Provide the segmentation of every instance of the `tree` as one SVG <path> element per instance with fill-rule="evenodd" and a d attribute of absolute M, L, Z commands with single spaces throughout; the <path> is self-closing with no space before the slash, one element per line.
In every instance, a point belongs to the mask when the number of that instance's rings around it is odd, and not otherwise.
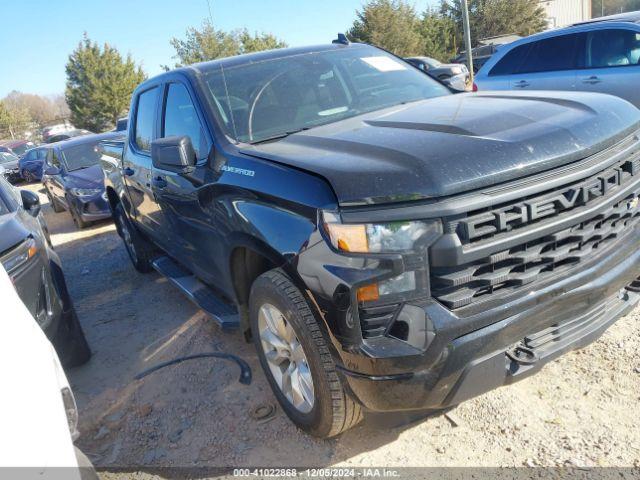
<path fill-rule="evenodd" d="M 124 60 L 118 50 L 105 43 L 102 48 L 96 43 L 91 41 L 86 35 L 69 57 L 66 67 L 67 81 L 65 95 L 67 104 L 69 108 L 72 123 L 77 127 L 99 132 L 115 124 L 118 118 L 122 116 L 128 109 L 132 92 L 146 77 L 140 66 L 136 65 L 129 54 Z"/>
<path fill-rule="evenodd" d="M 0 101 L 0 137 L 6 137 L 8 136 L 14 139 L 28 129 L 31 122 L 27 111 L 23 106 L 4 100 Z"/>
<path fill-rule="evenodd" d="M 53 120 L 57 117 L 57 108 L 49 99 L 38 95 L 19 92 L 14 90 L 7 95 L 4 100 L 5 103 L 12 106 L 14 110 L 19 110 L 24 111 L 31 121 L 41 126 Z"/>
<path fill-rule="evenodd" d="M 418 27 L 418 31 L 422 38 L 422 43 L 421 54 L 446 62 L 457 55 L 458 40 L 455 22 L 449 17 L 443 15 L 434 9 L 428 9 L 423 14 L 422 19 Z"/>
<path fill-rule="evenodd" d="M 174 58 L 178 60 L 175 67 L 247 53 L 271 49 L 282 48 L 287 46 L 285 42 L 268 33 L 257 33 L 251 34 L 247 29 L 228 32 L 216 29 L 209 21 L 204 21 L 200 29 L 192 27 L 188 28 L 184 39 L 172 38 L 170 43 L 176 51 Z M 167 66 L 163 67 L 168 70 Z"/>
<path fill-rule="evenodd" d="M 547 21 L 545 11 L 538 0 L 469 0 L 469 15 L 472 42 L 475 46 L 480 39 L 507 34 L 515 34 L 526 36 L 539 32 L 547 28 Z M 441 12 L 452 19 L 456 23 L 458 39 L 463 37 L 461 0 L 441 0 Z"/>
<path fill-rule="evenodd" d="M 372 0 L 362 7 L 362 10 L 356 12 L 356 19 L 347 34 L 350 38 L 372 44 L 383 48 L 399 56 L 408 56 L 422 53 L 423 39 L 418 31 L 419 19 L 414 8 L 403 0 Z"/>

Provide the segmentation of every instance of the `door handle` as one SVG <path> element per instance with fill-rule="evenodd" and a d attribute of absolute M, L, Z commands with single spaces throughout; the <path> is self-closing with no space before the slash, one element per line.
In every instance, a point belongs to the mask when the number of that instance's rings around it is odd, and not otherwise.
<path fill-rule="evenodd" d="M 599 77 L 595 75 L 583 80 L 583 83 L 590 84 L 594 84 L 601 83 L 602 81 Z"/>
<path fill-rule="evenodd" d="M 530 83 L 524 80 L 522 80 L 520 81 L 515 83 L 514 86 L 514 87 L 519 88 L 525 88 L 530 86 Z"/>
<path fill-rule="evenodd" d="M 160 189 L 163 189 L 167 187 L 167 182 L 165 178 L 160 176 L 152 178 L 152 183 L 153 187 Z"/>
<path fill-rule="evenodd" d="M 129 177 L 134 175 L 135 173 L 136 172 L 132 169 L 128 167 L 127 167 L 123 169 L 123 173 L 125 176 L 129 176 Z"/>

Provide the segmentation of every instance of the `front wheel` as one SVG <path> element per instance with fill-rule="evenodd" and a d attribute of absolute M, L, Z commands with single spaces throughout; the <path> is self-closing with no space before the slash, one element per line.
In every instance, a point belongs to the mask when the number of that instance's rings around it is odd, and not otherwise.
<path fill-rule="evenodd" d="M 64 211 L 64 208 L 58 203 L 57 202 L 53 196 L 49 191 L 49 190 L 45 185 L 45 191 L 50 205 L 54 213 L 60 213 Z"/>
<path fill-rule="evenodd" d="M 70 214 L 72 218 L 74 224 L 78 230 L 83 229 L 87 227 L 92 223 L 83 220 L 80 214 L 75 207 L 72 202 L 70 198 L 67 198 L 67 202 Z"/>
<path fill-rule="evenodd" d="M 123 241 L 128 254 L 133 265 L 140 273 L 147 273 L 153 270 L 152 263 L 155 251 L 152 245 L 142 237 L 135 227 L 127 217 L 121 204 L 119 202 L 114 211 L 114 218 L 117 230 Z"/>
<path fill-rule="evenodd" d="M 302 430 L 317 437 L 326 438 L 337 435 L 359 423 L 362 418 L 361 408 L 346 392 L 329 349 L 329 343 L 307 301 L 301 292 L 281 270 L 276 269 L 259 276 L 252 286 L 250 298 L 250 319 L 254 342 L 263 369 L 274 393 L 281 406 L 290 419 Z"/>

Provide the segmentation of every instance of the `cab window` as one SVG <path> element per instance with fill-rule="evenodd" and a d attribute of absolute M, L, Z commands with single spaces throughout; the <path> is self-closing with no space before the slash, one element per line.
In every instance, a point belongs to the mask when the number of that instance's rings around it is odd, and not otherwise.
<path fill-rule="evenodd" d="M 138 97 L 137 102 L 135 124 L 134 130 L 135 146 L 140 150 L 146 152 L 150 151 L 153 134 L 155 113 L 158 91 L 158 86 L 141 93 Z"/>
<path fill-rule="evenodd" d="M 200 121 L 195 107 L 187 89 L 183 84 L 177 83 L 171 83 L 168 87 L 163 118 L 163 137 L 176 136 L 188 136 L 196 152 L 198 160 L 208 156 L 210 146 L 203 127 Z"/>

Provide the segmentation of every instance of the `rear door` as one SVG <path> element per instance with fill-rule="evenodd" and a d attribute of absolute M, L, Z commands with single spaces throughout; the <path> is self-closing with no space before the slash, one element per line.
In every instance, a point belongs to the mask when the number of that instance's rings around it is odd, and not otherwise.
<path fill-rule="evenodd" d="M 581 48 L 581 33 L 560 35 L 528 43 L 528 49 L 522 51 L 523 56 L 513 75 L 509 77 L 510 89 L 515 90 L 562 90 L 571 91 L 576 89 L 576 62 L 578 57 L 577 53 Z"/>
<path fill-rule="evenodd" d="M 197 155 L 197 163 L 194 171 L 187 175 L 180 174 L 153 167 L 152 182 L 155 196 L 160 206 L 170 239 L 169 253 L 202 279 L 211 284 L 215 284 L 220 279 L 220 268 L 223 234 L 216 226 L 215 201 L 213 197 L 216 190 L 214 186 L 217 179 L 209 165 L 209 155 L 213 142 L 206 125 L 205 119 L 197 103 L 195 93 L 188 83 L 180 81 L 174 81 L 165 86 L 160 129 L 160 137 L 181 136 L 189 137 Z"/>
<path fill-rule="evenodd" d="M 621 97 L 640 108 L 640 89 L 638 85 L 640 78 L 640 32 L 632 29 L 618 28 L 596 29 L 585 34 L 584 63 L 585 68 L 578 73 L 578 90 L 611 94 Z"/>
<path fill-rule="evenodd" d="M 132 205 L 131 213 L 143 230 L 161 246 L 165 249 L 168 242 L 166 232 L 163 227 L 160 209 L 154 197 L 151 182 L 152 174 L 151 143 L 157 136 L 157 121 L 161 87 L 153 86 L 137 95 L 132 116 L 132 123 L 125 154 L 123 158 L 123 175 Z"/>

